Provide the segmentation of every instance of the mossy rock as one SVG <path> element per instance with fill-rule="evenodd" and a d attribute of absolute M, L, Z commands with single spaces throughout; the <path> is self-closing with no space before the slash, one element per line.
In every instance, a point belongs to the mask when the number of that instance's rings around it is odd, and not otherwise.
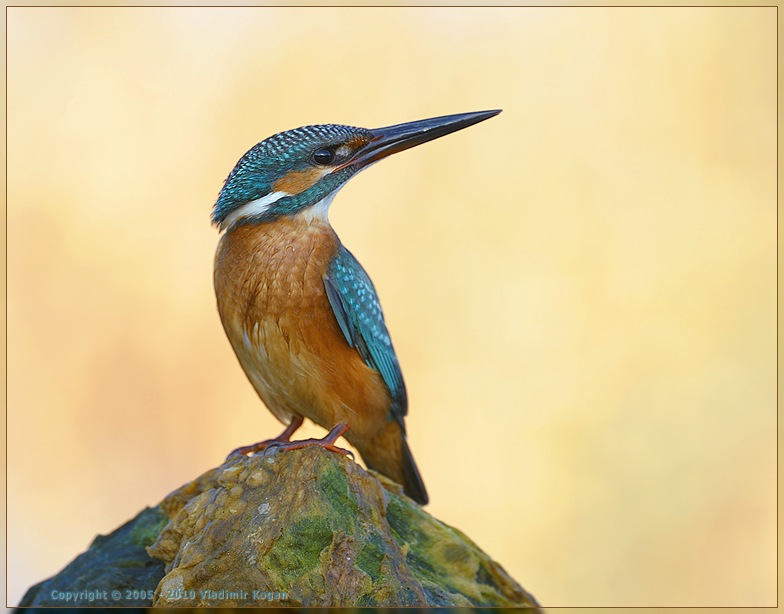
<path fill-rule="evenodd" d="M 403 494 L 399 486 L 373 472 L 369 473 L 347 457 L 315 447 L 250 456 L 234 456 L 168 496 L 155 508 L 147 509 L 111 534 L 97 537 L 93 544 L 58 575 L 29 589 L 19 606 L 97 606 L 236 607 L 259 606 L 291 607 L 456 606 L 491 607 L 537 607 L 536 600 L 461 532 L 438 521 Z M 52 600 L 60 591 L 105 590 L 108 600 Z M 136 590 L 140 600 L 125 600 L 126 590 Z"/>

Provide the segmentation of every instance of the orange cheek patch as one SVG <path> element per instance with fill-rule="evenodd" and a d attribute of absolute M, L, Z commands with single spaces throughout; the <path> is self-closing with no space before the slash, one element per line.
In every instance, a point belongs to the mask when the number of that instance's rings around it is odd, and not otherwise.
<path fill-rule="evenodd" d="M 312 186 L 333 169 L 330 168 L 314 168 L 303 171 L 292 171 L 285 175 L 275 182 L 272 186 L 273 191 L 281 191 L 293 195 L 299 194 Z"/>

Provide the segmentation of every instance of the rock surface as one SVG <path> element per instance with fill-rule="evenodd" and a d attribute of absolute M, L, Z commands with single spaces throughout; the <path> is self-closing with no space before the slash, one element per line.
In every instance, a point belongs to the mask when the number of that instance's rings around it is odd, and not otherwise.
<path fill-rule="evenodd" d="M 87 550 L 81 554 L 57 575 L 30 588 L 21 601 L 19 607 L 116 607 L 149 606 L 156 588 L 165 573 L 163 562 L 150 558 L 144 548 L 154 542 L 169 520 L 160 508 L 147 508 L 108 536 L 97 536 Z"/>
<path fill-rule="evenodd" d="M 170 607 L 315 606 L 537 606 L 537 602 L 463 534 L 433 518 L 400 492 L 399 486 L 376 474 L 370 474 L 350 459 L 317 446 L 245 457 L 235 456 L 169 495 L 158 507 L 144 512 L 106 538 L 101 537 L 59 575 L 30 589 L 20 605 L 105 605 L 101 603 L 45 603 L 41 601 L 64 573 L 93 551 L 97 542 L 108 543 L 139 530 L 132 527 L 144 516 L 144 525 L 158 536 L 134 541 L 135 555 L 144 544 L 150 556 L 146 562 L 159 573 L 135 587 L 155 590 L 149 605 Z M 123 564 L 108 557 L 103 562 L 104 576 L 88 577 L 93 588 L 98 580 L 110 590 L 111 575 Z M 110 605 L 146 605 L 114 602 Z M 65 586 L 80 586 L 76 579 Z"/>

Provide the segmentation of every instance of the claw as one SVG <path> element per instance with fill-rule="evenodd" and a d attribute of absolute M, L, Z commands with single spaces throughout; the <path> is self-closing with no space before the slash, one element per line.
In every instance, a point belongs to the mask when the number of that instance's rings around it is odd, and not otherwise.
<path fill-rule="evenodd" d="M 242 455 L 253 454 L 266 449 L 271 445 L 279 443 L 289 442 L 292 435 L 303 423 L 303 418 L 296 415 L 280 435 L 275 438 L 244 446 L 238 448 L 229 453 L 227 460 L 236 454 Z"/>
<path fill-rule="evenodd" d="M 262 452 L 262 457 L 271 456 L 275 454 L 280 450 L 283 443 L 281 442 L 274 441 L 269 443 Z"/>

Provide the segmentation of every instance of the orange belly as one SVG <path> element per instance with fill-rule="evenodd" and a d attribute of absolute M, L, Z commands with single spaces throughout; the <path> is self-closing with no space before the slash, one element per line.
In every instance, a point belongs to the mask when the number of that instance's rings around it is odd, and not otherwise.
<path fill-rule="evenodd" d="M 325 292 L 323 279 L 329 262 L 338 249 L 339 239 L 325 221 L 300 217 L 280 219 L 272 223 L 242 225 L 224 235 L 219 244 L 215 261 L 214 280 L 220 317 L 229 340 L 244 370 L 260 397 L 278 419 L 287 425 L 293 416 L 306 417 L 328 429 L 340 422 L 348 422 L 351 429 L 345 437 L 354 444 L 374 437 L 387 423 L 391 397 L 379 373 L 365 364 L 357 351 L 349 346 L 339 327 Z"/>

